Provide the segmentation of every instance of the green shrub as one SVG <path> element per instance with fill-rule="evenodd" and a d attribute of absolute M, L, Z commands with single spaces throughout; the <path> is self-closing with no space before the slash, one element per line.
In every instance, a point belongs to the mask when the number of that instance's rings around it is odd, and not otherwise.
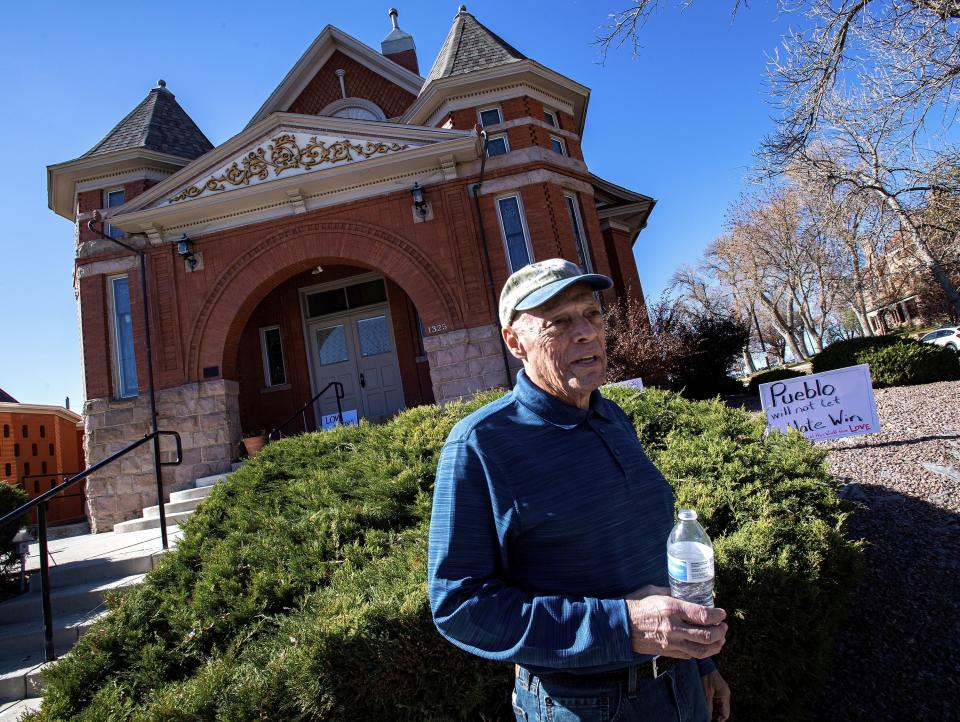
<path fill-rule="evenodd" d="M 863 353 L 898 344 L 901 338 L 891 335 L 864 337 L 857 337 L 832 343 L 811 359 L 813 374 L 860 364 L 865 362 L 859 359 Z"/>
<path fill-rule="evenodd" d="M 16 551 L 12 541 L 26 518 L 22 516 L 0 528 L 0 573 L 16 557 Z M 0 518 L 28 501 L 28 495 L 18 487 L 8 482 L 0 481 Z"/>
<path fill-rule="evenodd" d="M 782 368 L 777 368 L 756 373 L 751 377 L 747 387 L 748 394 L 759 394 L 759 385 L 772 382 L 795 378 L 806 375 L 802 372 L 796 371 L 792 369 Z"/>
<path fill-rule="evenodd" d="M 111 612 L 80 639 L 73 652 L 44 673 L 49 685 L 38 720 L 356 720 L 512 719 L 509 696 L 513 668 L 472 657 L 443 640 L 432 625 L 425 588 L 426 547 L 434 469 L 443 440 L 457 419 L 495 397 L 491 392 L 469 404 L 411 409 L 382 427 L 365 424 L 277 441 L 218 486 L 184 527 L 184 538 L 138 586 L 110 597 Z M 860 550 L 841 536 L 846 514 L 824 465 L 824 452 L 810 446 L 798 433 L 765 435 L 763 421 L 715 402 L 696 403 L 667 392 L 612 388 L 607 391 L 631 416 L 650 455 L 674 485 L 679 504 L 695 506 L 716 543 L 719 603 L 730 613 L 730 641 L 718 661 L 735 694 L 739 720 L 795 719 L 805 697 L 824 673 L 833 631 L 856 576 Z"/>
<path fill-rule="evenodd" d="M 919 384 L 960 379 L 960 355 L 949 349 L 897 336 L 850 339 L 833 344 L 812 359 L 814 373 L 859 364 L 869 364 L 873 386 L 882 387 Z"/>

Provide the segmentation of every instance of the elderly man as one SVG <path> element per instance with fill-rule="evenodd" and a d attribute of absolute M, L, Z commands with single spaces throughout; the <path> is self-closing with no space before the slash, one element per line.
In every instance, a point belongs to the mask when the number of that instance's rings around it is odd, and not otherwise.
<path fill-rule="evenodd" d="M 609 277 L 585 273 L 568 261 L 552 259 L 527 266 L 509 277 L 499 298 L 502 335 L 508 350 L 524 364 L 513 391 L 457 423 L 445 443 L 438 468 L 430 533 L 429 597 L 437 629 L 452 643 L 486 659 L 515 663 L 517 672 L 512 704 L 518 720 L 678 720 L 700 722 L 729 717 L 729 689 L 709 659 L 723 647 L 726 632 L 725 611 L 672 599 L 667 584 L 665 543 L 673 522 L 673 495 L 667 482 L 645 455 L 630 422 L 620 407 L 598 394 L 606 372 L 603 317 L 595 292 L 613 286 Z"/>

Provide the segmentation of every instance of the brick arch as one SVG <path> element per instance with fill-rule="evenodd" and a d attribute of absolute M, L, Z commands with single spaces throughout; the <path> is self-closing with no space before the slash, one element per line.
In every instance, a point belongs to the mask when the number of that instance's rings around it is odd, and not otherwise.
<path fill-rule="evenodd" d="M 262 299 L 278 285 L 288 278 L 323 263 L 352 265 L 382 273 L 398 284 L 411 299 L 425 321 L 447 322 L 452 330 L 463 327 L 462 313 L 452 290 L 429 258 L 404 238 L 380 227 L 360 222 L 316 221 L 293 226 L 268 236 L 255 246 L 239 256 L 218 278 L 204 300 L 191 333 L 187 368 L 193 379 L 202 380 L 203 367 L 219 365 L 222 378 L 233 378 L 236 374 L 236 356 L 240 335 L 250 315 Z"/>

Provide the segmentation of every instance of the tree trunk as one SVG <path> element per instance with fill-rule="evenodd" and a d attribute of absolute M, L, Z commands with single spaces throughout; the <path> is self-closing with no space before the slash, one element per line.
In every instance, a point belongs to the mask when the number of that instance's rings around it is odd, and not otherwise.
<path fill-rule="evenodd" d="M 752 358 L 752 355 L 749 349 L 749 345 L 742 350 L 744 364 L 750 373 L 754 373 L 756 370 L 756 368 Z"/>

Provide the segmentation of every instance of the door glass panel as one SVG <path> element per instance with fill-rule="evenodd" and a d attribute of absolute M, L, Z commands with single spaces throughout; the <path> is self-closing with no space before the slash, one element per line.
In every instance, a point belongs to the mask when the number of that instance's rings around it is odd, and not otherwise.
<path fill-rule="evenodd" d="M 346 361 L 348 357 L 344 325 L 338 325 L 333 327 L 318 329 L 316 333 L 318 351 L 320 364 L 324 365 Z"/>
<path fill-rule="evenodd" d="M 379 316 L 357 321 L 357 332 L 362 357 L 367 357 L 391 351 L 390 335 L 385 316 Z"/>

